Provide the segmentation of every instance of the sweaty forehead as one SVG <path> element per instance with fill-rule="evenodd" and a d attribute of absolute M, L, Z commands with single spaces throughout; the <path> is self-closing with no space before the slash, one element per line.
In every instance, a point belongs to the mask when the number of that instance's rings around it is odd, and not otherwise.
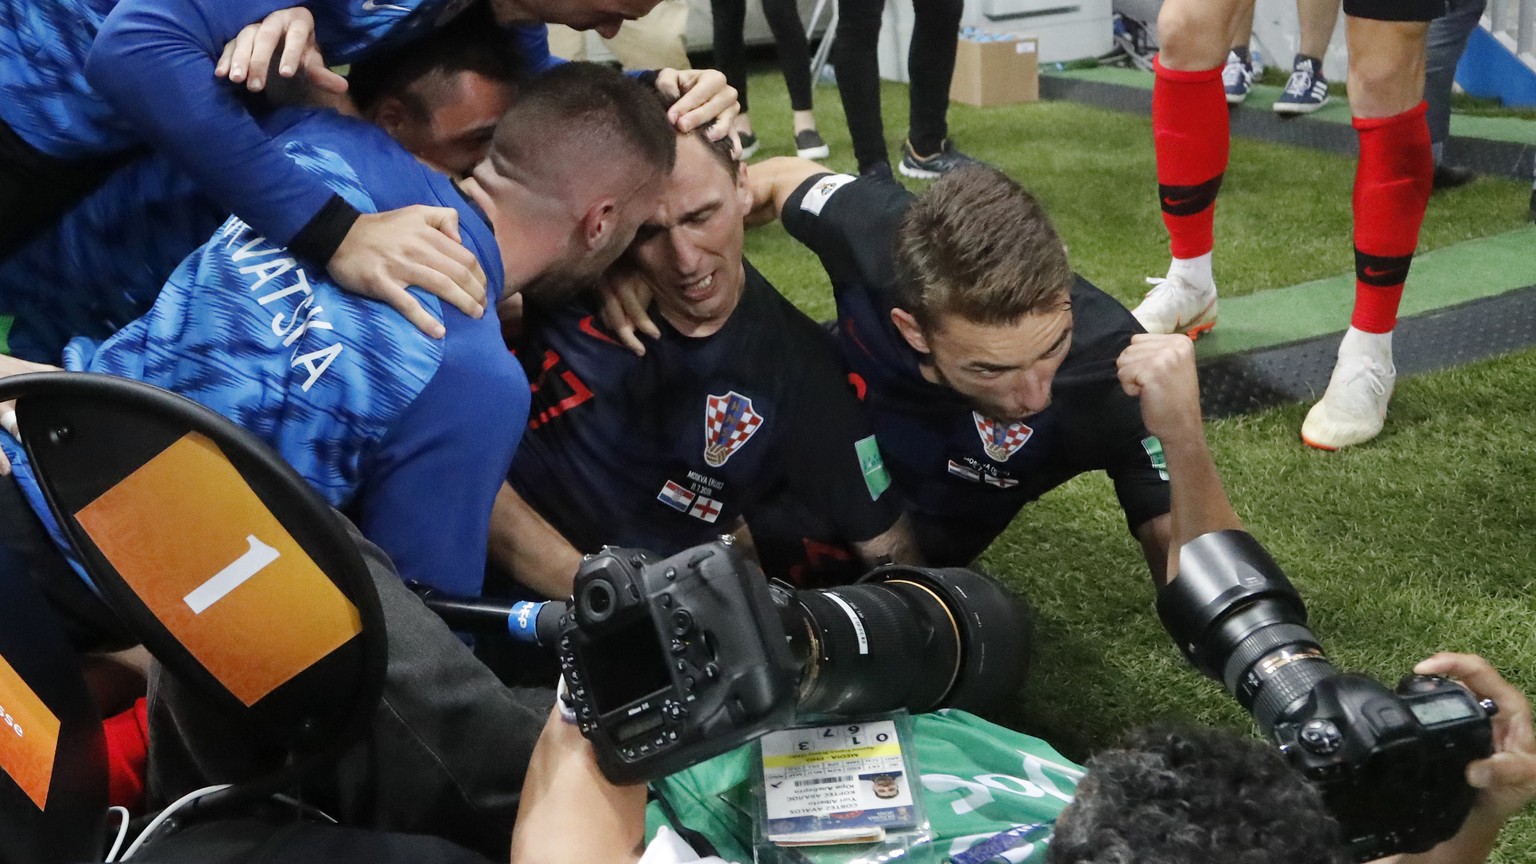
<path fill-rule="evenodd" d="M 1002 324 L 982 324 L 953 313 L 942 316 L 939 323 L 928 335 L 928 341 L 935 352 L 947 354 L 954 362 L 1002 367 L 1018 367 L 1031 365 L 1055 348 L 1072 325 L 1071 307 L 1064 305 L 1043 312 L 1026 314 L 1014 322 Z"/>
<path fill-rule="evenodd" d="M 718 205 L 724 201 L 735 186 L 735 180 L 708 150 L 707 146 L 692 135 L 679 136 L 676 162 L 672 171 L 663 185 L 659 207 L 650 222 L 670 224 L 699 209 Z"/>

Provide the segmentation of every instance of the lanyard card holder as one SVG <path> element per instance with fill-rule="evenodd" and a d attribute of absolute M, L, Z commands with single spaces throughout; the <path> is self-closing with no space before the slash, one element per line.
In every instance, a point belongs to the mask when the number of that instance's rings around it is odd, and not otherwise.
<path fill-rule="evenodd" d="M 845 718 L 795 726 L 763 736 L 758 744 L 757 779 L 758 805 L 754 828 L 754 848 L 756 864 L 871 864 L 894 861 L 926 862 L 932 858 L 932 831 L 924 809 L 911 717 L 904 710 L 854 719 Z"/>

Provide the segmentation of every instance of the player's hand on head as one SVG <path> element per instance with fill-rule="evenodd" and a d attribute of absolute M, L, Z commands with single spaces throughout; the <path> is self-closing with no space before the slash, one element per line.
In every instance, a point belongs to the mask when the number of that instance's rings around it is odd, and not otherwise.
<path fill-rule="evenodd" d="M 653 339 L 660 337 L 660 331 L 648 314 L 647 310 L 653 296 L 652 286 L 636 269 L 621 260 L 610 268 L 599 281 L 598 289 L 602 302 L 601 317 L 604 323 L 618 338 L 623 345 L 640 357 L 647 353 L 644 343 L 637 334 L 643 334 Z"/>
<path fill-rule="evenodd" d="M 0 378 L 37 372 L 59 371 L 58 367 L 35 363 L 6 355 L 0 355 Z M 14 438 L 18 437 L 14 400 L 0 401 L 0 428 Z M 11 466 L 4 452 L 0 450 L 0 476 L 9 475 L 11 471 Z"/>
<path fill-rule="evenodd" d="M 314 19 L 307 8 L 296 6 L 275 11 L 261 21 L 247 25 L 224 48 L 215 68 L 215 75 L 237 84 L 243 83 L 252 92 L 260 92 L 271 82 L 274 60 L 277 75 L 283 78 L 293 78 L 301 72 L 307 85 L 324 93 L 337 94 L 346 92 L 347 80 L 327 67 L 314 36 Z"/>
<path fill-rule="evenodd" d="M 428 335 L 441 339 L 445 329 L 406 289 L 410 286 L 420 287 L 476 319 L 485 313 L 486 276 L 478 260 L 460 241 L 457 211 L 451 208 L 415 205 L 379 214 L 364 214 L 355 222 L 328 263 L 328 272 L 344 289 L 388 304 Z"/>
<path fill-rule="evenodd" d="M 656 80 L 656 87 L 666 97 L 676 100 L 668 111 L 668 119 L 680 133 L 690 132 L 713 121 L 706 134 L 709 139 L 717 141 L 731 133 L 740 108 L 736 89 L 727 83 L 724 73 L 711 69 L 693 69 L 689 70 L 661 69 Z"/>
<path fill-rule="evenodd" d="M 1159 335 L 1137 333 L 1117 361 L 1118 377 L 1126 394 L 1140 399 L 1144 423 L 1149 431 L 1160 438 L 1170 438 L 1200 428 L 1199 394 L 1193 341 L 1181 334 Z"/>
<path fill-rule="evenodd" d="M 1499 709 L 1492 719 L 1493 753 L 1489 758 L 1470 763 L 1467 770 L 1467 782 L 1479 791 L 1476 807 L 1492 819 L 1502 822 L 1521 810 L 1536 796 L 1536 740 L 1529 701 L 1485 659 L 1476 655 L 1444 652 L 1423 660 L 1413 668 L 1416 674 L 1437 675 L 1454 678 L 1479 698 L 1492 699 Z"/>

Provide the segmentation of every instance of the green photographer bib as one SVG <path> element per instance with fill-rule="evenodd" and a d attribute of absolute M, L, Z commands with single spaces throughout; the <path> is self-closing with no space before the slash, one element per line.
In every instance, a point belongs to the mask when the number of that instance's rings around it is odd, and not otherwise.
<path fill-rule="evenodd" d="M 1041 740 L 988 722 L 962 711 L 952 710 L 920 715 L 913 718 L 926 812 L 935 836 L 933 861 L 945 861 L 1010 828 L 1041 823 L 1049 827 L 1070 800 L 1084 771 Z M 666 805 L 653 801 L 648 810 L 647 837 L 652 837 L 661 825 L 682 826 L 704 835 L 727 861 L 752 862 L 752 782 L 756 749 L 750 744 L 652 784 L 652 789 Z M 1001 858 L 1015 864 L 1042 861 L 1050 832 L 1032 832 L 1029 842 L 1004 852 Z M 803 847 L 797 850 L 814 864 L 835 864 L 848 855 L 847 847 Z M 667 817 L 667 808 L 675 815 L 675 822 Z"/>

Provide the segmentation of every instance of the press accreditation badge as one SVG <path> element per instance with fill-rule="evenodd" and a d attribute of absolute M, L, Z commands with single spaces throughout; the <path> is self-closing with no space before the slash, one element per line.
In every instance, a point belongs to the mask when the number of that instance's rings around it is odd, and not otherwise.
<path fill-rule="evenodd" d="M 868 842 L 883 839 L 888 831 L 909 829 L 918 823 L 918 808 L 914 806 L 912 782 L 920 782 L 904 755 L 897 724 L 889 719 L 831 725 L 797 727 L 770 734 L 761 739 L 766 838 L 779 845 L 799 845 Z"/>

